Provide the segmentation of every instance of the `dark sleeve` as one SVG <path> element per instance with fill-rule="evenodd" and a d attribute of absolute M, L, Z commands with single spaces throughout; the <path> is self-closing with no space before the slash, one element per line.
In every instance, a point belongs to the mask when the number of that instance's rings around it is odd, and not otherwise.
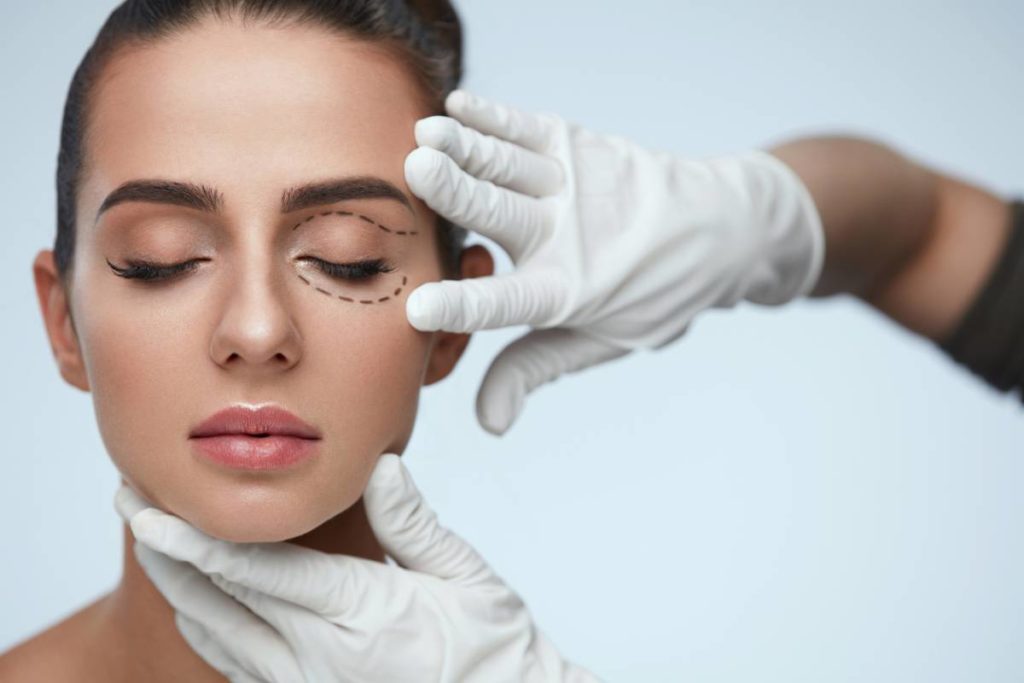
<path fill-rule="evenodd" d="M 957 329 L 940 346 L 952 359 L 977 375 L 993 387 L 1003 392 L 1016 391 L 1024 403 L 1024 200 L 1012 203 L 1012 224 L 1005 248 L 988 280 L 959 323 Z"/>

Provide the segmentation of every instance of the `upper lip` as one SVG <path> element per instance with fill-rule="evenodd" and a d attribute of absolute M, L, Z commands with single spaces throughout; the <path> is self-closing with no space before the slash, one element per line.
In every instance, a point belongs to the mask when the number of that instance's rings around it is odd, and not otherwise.
<path fill-rule="evenodd" d="M 314 427 L 287 410 L 278 406 L 270 405 L 251 407 L 236 405 L 221 410 L 211 415 L 192 430 L 189 437 L 196 438 L 230 434 L 258 435 L 262 434 L 291 436 L 312 439 L 322 438 L 320 432 Z"/>

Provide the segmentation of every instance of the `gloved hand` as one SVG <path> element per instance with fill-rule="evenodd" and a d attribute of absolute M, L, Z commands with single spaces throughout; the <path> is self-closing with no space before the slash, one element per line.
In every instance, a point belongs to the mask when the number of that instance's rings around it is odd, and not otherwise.
<path fill-rule="evenodd" d="M 408 155 L 404 171 L 410 189 L 442 217 L 495 240 L 509 254 L 517 269 L 512 274 L 420 285 L 407 299 L 407 318 L 418 330 L 464 332 L 521 324 L 537 327 L 505 348 L 491 364 L 476 399 L 479 423 L 491 433 L 502 434 L 520 413 L 526 394 L 563 374 L 616 358 L 638 348 L 660 348 L 683 334 L 696 314 L 709 307 L 730 307 L 742 300 L 774 306 L 811 292 L 820 275 L 824 256 L 824 237 L 819 215 L 807 188 L 784 163 L 759 150 L 695 161 L 642 148 L 622 138 L 595 133 L 550 114 L 526 114 L 457 90 L 446 99 L 447 116 L 420 119 L 414 131 L 419 147 Z"/>
<path fill-rule="evenodd" d="M 135 554 L 148 576 L 175 609 L 177 627 L 194 650 L 208 663 L 235 682 L 269 681 L 278 683 L 352 681 L 588 682 L 597 680 L 592 674 L 563 660 L 549 640 L 536 628 L 523 602 L 466 542 L 439 524 L 397 455 L 385 454 L 378 460 L 363 497 L 371 527 L 388 555 L 401 567 L 349 556 L 328 554 L 286 543 L 230 543 L 209 537 L 177 517 L 151 507 L 126 485 L 115 496 L 115 506 L 136 536 Z"/>

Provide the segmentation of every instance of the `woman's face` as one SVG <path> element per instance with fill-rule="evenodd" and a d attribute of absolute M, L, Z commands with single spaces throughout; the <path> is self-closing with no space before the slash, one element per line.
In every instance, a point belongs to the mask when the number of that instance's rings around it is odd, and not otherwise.
<path fill-rule="evenodd" d="M 273 29 L 210 20 L 180 36 L 120 54 L 104 73 L 91 110 L 86 173 L 79 194 L 75 264 L 69 292 L 73 329 L 62 352 L 59 287 L 46 288 L 52 251 L 37 257 L 37 287 L 65 379 L 91 392 L 103 441 L 125 480 L 148 499 L 212 535 L 232 541 L 277 541 L 305 533 L 357 502 L 379 453 L 403 451 L 414 423 L 420 386 L 447 375 L 466 344 L 465 335 L 423 334 L 408 325 L 405 298 L 421 282 L 442 279 L 433 215 L 405 186 L 403 159 L 414 147 L 413 122 L 428 114 L 415 81 L 396 58 L 376 47 L 313 28 Z M 313 457 L 290 469 L 262 471 L 232 469 L 199 456 L 188 433 L 219 409 L 238 404 L 275 404 L 293 412 L 322 432 Z M 160 189 L 133 194 L 99 212 L 109 195 L 126 183 L 141 180 L 202 186 L 206 195 L 175 204 L 157 200 Z M 175 265 L 196 259 L 195 267 L 161 281 L 130 280 L 114 272 L 136 260 Z M 355 178 L 364 180 L 339 184 L 343 194 L 287 192 L 301 185 Z M 315 259 L 333 263 L 376 261 L 373 265 L 327 275 Z M 490 255 L 470 250 L 470 269 L 473 276 L 490 272 Z"/>

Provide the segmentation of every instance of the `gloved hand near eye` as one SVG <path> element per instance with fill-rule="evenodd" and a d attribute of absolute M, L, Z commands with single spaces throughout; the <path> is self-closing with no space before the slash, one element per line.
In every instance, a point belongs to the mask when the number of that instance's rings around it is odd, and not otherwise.
<path fill-rule="evenodd" d="M 114 504 L 136 536 L 135 554 L 151 580 L 175 609 L 177 626 L 190 645 L 204 660 L 236 683 L 261 681 L 278 683 L 352 681 L 596 682 L 594 675 L 565 661 L 536 626 L 521 599 L 493 571 L 469 544 L 439 524 L 397 455 L 385 454 L 379 459 L 363 497 L 370 524 L 382 547 L 401 567 L 350 556 L 329 554 L 285 543 L 230 543 L 209 537 L 177 517 L 151 507 L 126 485 L 119 489 Z"/>
<path fill-rule="evenodd" d="M 520 413 L 526 394 L 563 374 L 617 358 L 637 348 L 658 348 L 682 336 L 696 314 L 708 308 L 733 306 L 741 300 L 776 306 L 810 292 L 820 276 L 824 255 L 824 233 L 810 193 L 792 170 L 773 156 L 759 150 L 699 160 L 650 151 L 621 138 L 594 133 L 551 114 L 532 115 L 511 109 L 456 90 L 445 103 L 450 117 L 436 116 L 418 121 L 415 132 L 419 147 L 407 157 L 405 171 L 409 187 L 442 217 L 493 239 L 508 252 L 516 267 L 512 274 L 420 285 L 407 299 L 407 318 L 418 330 L 464 332 L 521 324 L 536 328 L 501 351 L 486 374 L 477 398 L 477 419 L 491 433 L 503 433 Z"/>

